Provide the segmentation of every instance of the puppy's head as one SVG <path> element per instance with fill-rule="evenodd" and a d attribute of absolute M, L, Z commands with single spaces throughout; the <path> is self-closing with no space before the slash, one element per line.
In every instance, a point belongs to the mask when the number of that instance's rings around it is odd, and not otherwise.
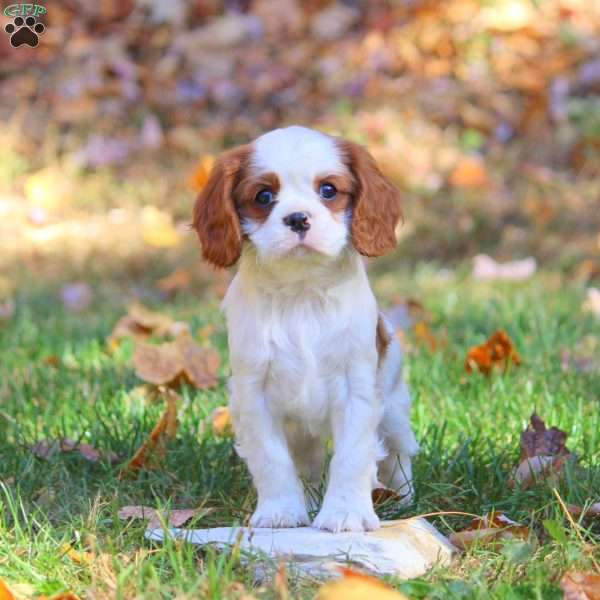
<path fill-rule="evenodd" d="M 199 236 L 204 258 L 215 266 L 226 267 L 233 265 L 240 257 L 244 240 L 252 244 L 260 260 L 274 260 L 286 256 L 302 256 L 316 253 L 334 258 L 350 243 L 362 256 L 379 256 L 393 249 L 396 243 L 394 230 L 401 216 L 399 193 L 383 175 L 369 153 L 362 146 L 306 128 L 294 126 L 269 132 L 248 145 L 241 146 L 223 154 L 217 161 L 206 185 L 198 197 L 194 208 L 193 225 Z"/>

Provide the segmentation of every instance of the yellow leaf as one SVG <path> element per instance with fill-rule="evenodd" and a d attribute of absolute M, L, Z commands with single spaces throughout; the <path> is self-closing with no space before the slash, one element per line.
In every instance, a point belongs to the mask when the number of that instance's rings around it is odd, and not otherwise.
<path fill-rule="evenodd" d="M 180 233 L 175 229 L 171 215 L 152 206 L 146 206 L 142 211 L 141 220 L 142 238 L 148 245 L 159 248 L 166 248 L 173 247 L 179 244 L 180 240 Z"/>
<path fill-rule="evenodd" d="M 84 552 L 75 550 L 70 544 L 66 543 L 62 545 L 60 550 L 61 554 L 68 557 L 74 562 L 81 565 L 89 565 L 94 559 L 94 554 L 90 552 Z"/>
<path fill-rule="evenodd" d="M 25 180 L 24 187 L 24 191 L 25 195 L 30 202 L 38 206 L 49 209 L 58 207 L 67 203 L 72 194 L 73 188 L 70 179 L 60 171 L 54 168 L 46 168 L 31 175 Z"/>
<path fill-rule="evenodd" d="M 317 600 L 409 600 L 406 596 L 394 590 L 376 578 L 348 569 L 342 569 L 343 577 L 341 580 L 328 583 L 321 588 L 317 596 Z"/>

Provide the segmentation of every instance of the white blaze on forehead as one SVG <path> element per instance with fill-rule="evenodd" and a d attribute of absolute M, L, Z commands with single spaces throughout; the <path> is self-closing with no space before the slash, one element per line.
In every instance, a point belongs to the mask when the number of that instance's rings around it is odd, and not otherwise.
<path fill-rule="evenodd" d="M 252 162 L 258 172 L 274 172 L 284 179 L 293 179 L 299 177 L 312 179 L 318 175 L 324 174 L 343 173 L 347 170 L 341 158 L 339 150 L 333 138 L 315 130 L 299 126 L 291 126 L 274 130 L 263 135 L 256 140 L 254 144 L 255 151 Z"/>

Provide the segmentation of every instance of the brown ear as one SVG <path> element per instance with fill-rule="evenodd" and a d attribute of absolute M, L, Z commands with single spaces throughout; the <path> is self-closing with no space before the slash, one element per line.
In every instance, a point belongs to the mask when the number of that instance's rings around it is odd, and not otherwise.
<path fill-rule="evenodd" d="M 339 144 L 347 164 L 357 182 L 353 200 L 351 234 L 354 247 L 360 254 L 371 257 L 380 256 L 395 249 L 396 245 L 395 229 L 402 215 L 400 193 L 385 177 L 368 151 L 360 145 L 344 140 L 339 140 Z"/>
<path fill-rule="evenodd" d="M 218 158 L 204 187 L 197 198 L 193 212 L 193 226 L 196 230 L 201 244 L 204 259 L 215 266 L 222 268 L 232 266 L 240 257 L 242 246 L 242 236 L 240 223 L 233 196 L 234 187 L 239 178 L 241 170 L 246 164 L 250 151 L 250 146 L 244 145 L 229 151 Z"/>

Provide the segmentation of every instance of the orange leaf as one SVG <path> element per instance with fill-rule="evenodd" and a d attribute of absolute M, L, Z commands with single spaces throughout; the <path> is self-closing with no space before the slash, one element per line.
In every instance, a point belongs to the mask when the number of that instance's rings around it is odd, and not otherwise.
<path fill-rule="evenodd" d="M 213 430 L 217 435 L 221 436 L 232 433 L 232 429 L 233 429 L 230 412 L 228 407 L 216 407 L 211 416 Z"/>
<path fill-rule="evenodd" d="M 457 164 L 450 176 L 449 182 L 452 186 L 461 188 L 482 187 L 488 183 L 488 177 L 484 162 L 480 158 L 474 157 L 465 157 Z"/>
<path fill-rule="evenodd" d="M 0 578 L 0 600 L 15 600 L 15 597 L 5 582 Z"/>
<path fill-rule="evenodd" d="M 194 191 L 199 192 L 203 189 L 207 182 L 213 167 L 215 160 L 213 156 L 209 155 L 203 155 L 200 159 L 196 167 L 189 180 L 190 185 Z"/>
<path fill-rule="evenodd" d="M 126 466 L 120 471 L 119 478 L 121 480 L 130 475 L 136 475 L 143 468 L 151 468 L 149 461 L 154 454 L 164 455 L 166 439 L 171 439 L 175 437 L 178 425 L 177 418 L 177 407 L 180 396 L 171 390 L 165 390 L 167 406 L 163 414 L 148 438 L 137 451 L 134 456 Z"/>
<path fill-rule="evenodd" d="M 511 363 L 518 365 L 522 363 L 519 355 L 516 350 L 512 341 L 506 332 L 499 330 L 492 334 L 484 344 L 472 347 L 468 352 L 465 362 L 465 368 L 468 373 L 477 370 L 489 376 L 494 366 L 501 367 L 505 372 Z"/>
<path fill-rule="evenodd" d="M 351 569 L 343 567 L 339 569 L 343 576 L 341 580 L 330 582 L 321 587 L 317 596 L 317 600 L 363 600 L 367 598 L 370 600 L 408 600 L 406 596 L 399 592 L 391 588 L 377 578 L 355 571 Z"/>
<path fill-rule="evenodd" d="M 560 582 L 564 593 L 564 600 L 600 600 L 600 575 L 596 574 L 587 574 L 575 571 L 572 571 L 565 574 Z"/>

